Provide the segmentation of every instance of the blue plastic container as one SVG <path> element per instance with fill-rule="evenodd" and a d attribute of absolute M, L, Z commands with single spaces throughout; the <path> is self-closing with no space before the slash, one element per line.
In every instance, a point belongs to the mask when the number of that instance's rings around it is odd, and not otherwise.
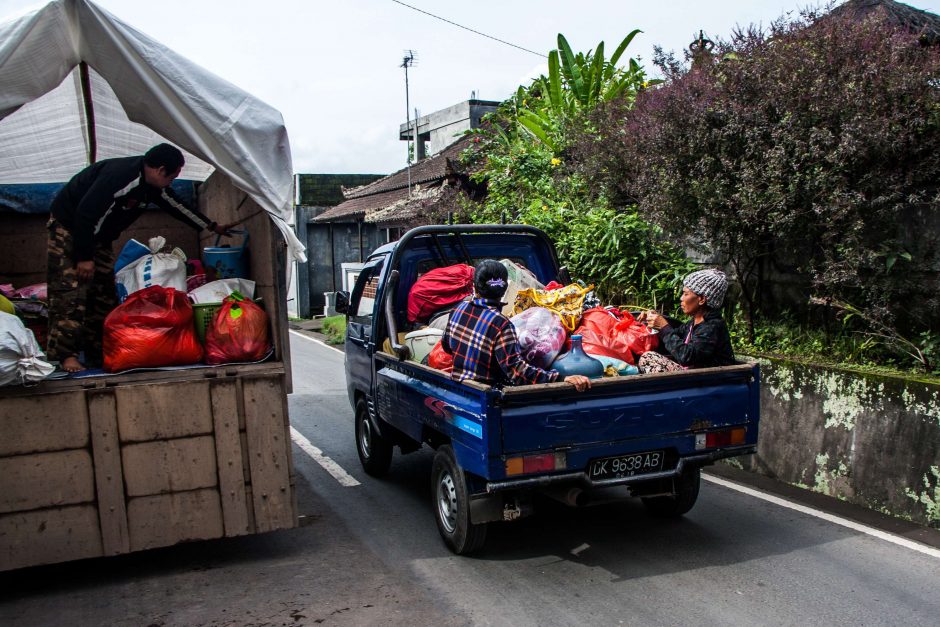
<path fill-rule="evenodd" d="M 604 374 L 604 365 L 598 360 L 585 353 L 582 346 L 582 335 L 571 335 L 571 350 L 555 359 L 551 367 L 559 372 L 562 378 L 571 375 L 583 375 L 589 378 L 601 378 Z"/>
<path fill-rule="evenodd" d="M 248 252 L 247 248 L 249 236 L 246 230 L 233 230 L 229 232 L 234 235 L 244 235 L 240 247 L 224 246 L 219 246 L 222 235 L 217 236 L 215 246 L 203 248 L 203 263 L 207 273 L 214 273 L 214 280 L 229 278 L 248 278 Z"/>

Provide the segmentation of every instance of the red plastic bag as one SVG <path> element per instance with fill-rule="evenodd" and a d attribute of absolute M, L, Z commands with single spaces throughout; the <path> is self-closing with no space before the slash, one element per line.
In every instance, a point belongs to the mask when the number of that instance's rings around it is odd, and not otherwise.
<path fill-rule="evenodd" d="M 103 347 L 105 372 L 116 372 L 134 368 L 171 366 L 199 363 L 203 355 L 203 349 L 197 338 L 193 323 L 193 311 L 185 293 L 174 289 L 160 286 L 152 286 L 133 293 L 107 316 L 104 322 Z"/>
<path fill-rule="evenodd" d="M 426 322 L 431 314 L 442 309 L 447 306 L 460 301 L 473 293 L 473 284 L 474 268 L 464 264 L 457 264 L 447 267 L 432 269 L 420 277 L 410 289 L 408 299 L 408 321 L 413 322 Z"/>
<path fill-rule="evenodd" d="M 441 340 L 439 340 L 432 349 L 428 356 L 428 365 L 433 368 L 449 373 L 453 371 L 453 356 L 444 351 Z"/>
<path fill-rule="evenodd" d="M 585 311 L 581 319 L 581 325 L 572 333 L 582 335 L 582 344 L 586 353 L 616 358 L 631 364 L 635 364 L 635 358 L 644 353 L 657 347 L 658 343 L 658 335 L 650 333 L 649 328 L 638 322 L 630 313 L 596 307 Z"/>
<path fill-rule="evenodd" d="M 234 362 L 251 362 L 260 360 L 268 353 L 271 347 L 269 338 L 268 319 L 264 310 L 250 299 L 245 299 L 239 292 L 234 292 L 226 298 L 207 329 L 205 346 L 206 352 L 206 363 L 211 365 Z"/>

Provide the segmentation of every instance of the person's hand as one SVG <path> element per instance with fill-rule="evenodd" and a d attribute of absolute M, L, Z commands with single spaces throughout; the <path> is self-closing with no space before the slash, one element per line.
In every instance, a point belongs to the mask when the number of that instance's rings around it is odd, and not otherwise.
<path fill-rule="evenodd" d="M 668 325 L 668 321 L 659 313 L 654 310 L 650 310 L 643 314 L 643 320 L 649 329 L 659 330 Z"/>
<path fill-rule="evenodd" d="M 94 277 L 94 260 L 87 260 L 85 261 L 78 261 L 75 266 L 78 279 L 82 282 L 88 282 Z"/>
<path fill-rule="evenodd" d="M 225 224 L 216 224 L 213 230 L 216 234 L 228 236 L 231 235 L 230 231 L 241 224 L 237 222 L 233 223 Z"/>
<path fill-rule="evenodd" d="M 565 382 L 573 384 L 578 392 L 582 392 L 591 387 L 591 383 L 589 378 L 583 375 L 569 375 L 564 378 Z"/>

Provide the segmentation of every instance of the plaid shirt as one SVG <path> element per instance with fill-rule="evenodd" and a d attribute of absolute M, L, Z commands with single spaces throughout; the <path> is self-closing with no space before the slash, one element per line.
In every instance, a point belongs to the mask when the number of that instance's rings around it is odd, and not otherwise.
<path fill-rule="evenodd" d="M 471 379 L 488 384 L 507 383 L 517 385 L 551 382 L 558 379 L 559 373 L 554 370 L 546 371 L 531 365 L 523 360 L 515 330 L 509 319 L 502 315 L 498 309 L 489 305 L 481 298 L 459 304 L 453 312 L 442 339 L 442 348 L 455 357 L 452 378 L 457 381 Z"/>

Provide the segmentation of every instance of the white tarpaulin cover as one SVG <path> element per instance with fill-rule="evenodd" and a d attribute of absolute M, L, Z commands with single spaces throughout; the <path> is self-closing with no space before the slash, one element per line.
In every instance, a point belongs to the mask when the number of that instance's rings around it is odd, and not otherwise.
<path fill-rule="evenodd" d="M 247 193 L 268 212 L 284 236 L 294 259 L 304 260 L 304 249 L 292 231 L 292 169 L 289 142 L 281 114 L 276 110 L 136 30 L 87 0 L 54 0 L 40 9 L 0 25 L 0 183 L 62 183 L 88 164 L 89 129 L 77 66 L 84 61 L 88 65 L 98 159 L 141 154 L 161 140 L 175 144 L 187 153 L 182 177 L 202 181 L 216 168 L 228 175 L 236 186 Z"/>

